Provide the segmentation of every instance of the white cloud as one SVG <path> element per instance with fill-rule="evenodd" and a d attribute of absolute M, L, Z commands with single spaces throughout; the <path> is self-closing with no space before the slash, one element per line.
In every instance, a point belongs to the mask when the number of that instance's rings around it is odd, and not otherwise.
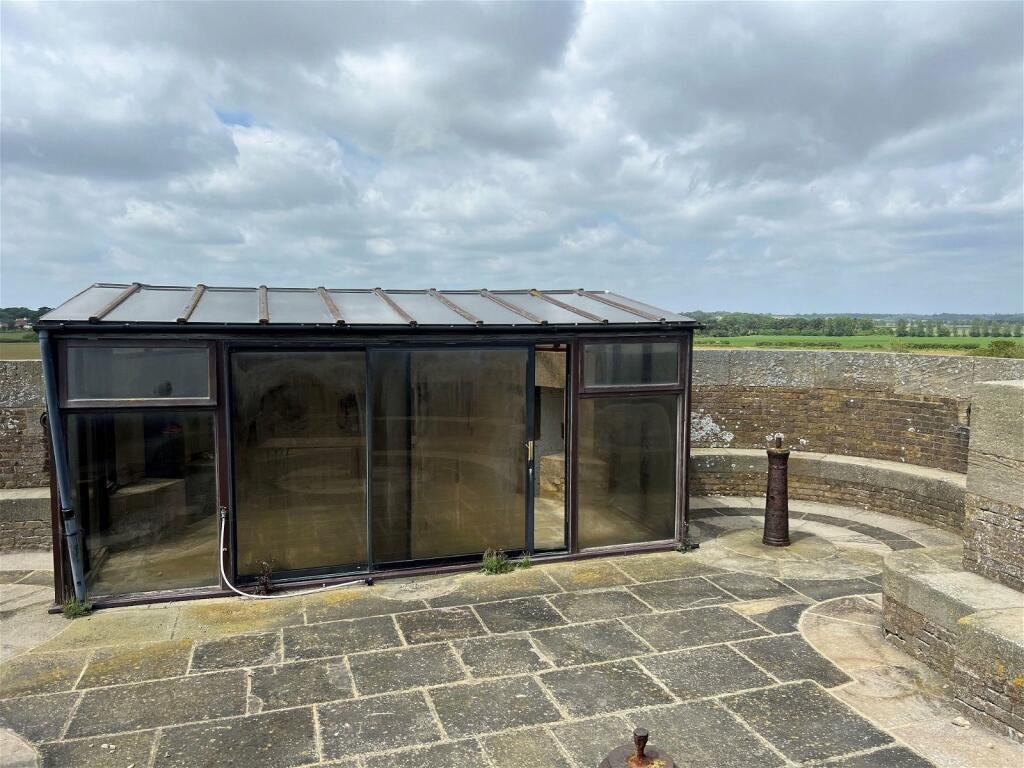
<path fill-rule="evenodd" d="M 411 4 L 157 3 L 139 4 L 2 4 L 2 304 L 53 304 L 93 281 L 372 285 L 611 287 L 670 308 L 801 310 L 1022 310 L 1022 174 L 1024 15 L 1021 4 L 613 4 L 527 3 Z"/>

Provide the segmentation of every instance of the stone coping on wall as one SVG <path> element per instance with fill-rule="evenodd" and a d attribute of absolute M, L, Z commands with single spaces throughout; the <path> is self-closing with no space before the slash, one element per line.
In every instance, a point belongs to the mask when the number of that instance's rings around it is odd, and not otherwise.
<path fill-rule="evenodd" d="M 695 349 L 693 365 L 693 386 L 730 386 L 808 388 L 843 388 L 890 391 L 902 394 L 928 395 L 970 400 L 975 382 L 1024 378 L 1024 360 L 968 356 L 923 355 L 903 353 L 732 349 Z"/>
<path fill-rule="evenodd" d="M 949 546 L 892 552 L 884 558 L 883 585 L 884 629 L 890 641 L 950 679 L 956 704 L 963 713 L 1019 741 L 1024 743 L 1024 593 L 962 569 L 959 564 L 961 547 Z"/>

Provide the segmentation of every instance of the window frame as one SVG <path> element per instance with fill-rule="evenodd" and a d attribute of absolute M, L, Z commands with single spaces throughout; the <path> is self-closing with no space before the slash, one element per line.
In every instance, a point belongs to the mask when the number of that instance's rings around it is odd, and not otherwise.
<path fill-rule="evenodd" d="M 582 336 L 577 340 L 578 352 L 574 361 L 580 372 L 578 393 L 580 397 L 590 397 L 613 396 L 628 394 L 640 394 L 679 393 L 685 391 L 687 369 L 685 339 L 672 333 L 661 336 L 646 335 L 612 336 Z M 636 384 L 588 385 L 585 380 L 586 346 L 601 344 L 652 344 L 654 343 L 667 343 L 675 345 L 677 349 L 677 360 L 676 381 L 662 384 Z"/>
<path fill-rule="evenodd" d="M 58 351 L 59 402 L 62 409 L 169 408 L 214 407 L 218 406 L 217 377 L 217 361 L 215 345 L 208 341 L 197 341 L 157 339 L 136 340 L 124 339 L 66 339 L 61 341 Z M 189 397 L 101 398 L 70 398 L 68 391 L 68 351 L 73 348 L 113 348 L 155 349 L 207 349 L 207 379 L 208 395 L 204 397 Z"/>

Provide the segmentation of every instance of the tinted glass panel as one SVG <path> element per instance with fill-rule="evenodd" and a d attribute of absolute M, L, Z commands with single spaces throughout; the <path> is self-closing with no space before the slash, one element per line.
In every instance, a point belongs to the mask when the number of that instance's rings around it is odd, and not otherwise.
<path fill-rule="evenodd" d="M 676 465 L 676 395 L 672 396 L 588 398 L 579 401 L 579 513 L 578 534 L 581 548 L 669 539 L 675 534 Z"/>
<path fill-rule="evenodd" d="M 347 324 L 404 324 L 407 322 L 381 298 L 373 293 L 349 293 L 331 290 L 330 294 L 336 303 Z"/>
<path fill-rule="evenodd" d="M 566 366 L 567 356 L 565 346 L 537 348 L 535 363 L 534 439 L 535 443 L 534 492 L 534 547 L 537 551 L 565 549 L 566 524 Z"/>
<path fill-rule="evenodd" d="M 314 291 L 282 290 L 270 290 L 268 294 L 268 310 L 270 323 L 322 323 L 329 324 L 335 322 L 319 294 Z"/>
<path fill-rule="evenodd" d="M 554 324 L 569 324 L 588 323 L 593 322 L 586 318 L 571 311 L 558 306 L 531 294 L 516 293 L 516 294 L 497 292 L 495 294 L 507 302 L 523 309 L 544 321 Z"/>
<path fill-rule="evenodd" d="M 437 299 L 427 294 L 417 293 L 403 293 L 392 291 L 387 294 L 406 312 L 416 320 L 418 324 L 455 325 L 465 325 L 470 322 L 449 308 Z"/>
<path fill-rule="evenodd" d="M 239 352 L 232 356 L 234 459 L 238 573 L 244 576 L 258 573 L 264 561 L 276 572 L 319 569 L 341 572 L 366 563 L 365 440 L 365 356 L 363 352 Z"/>
<path fill-rule="evenodd" d="M 213 418 L 210 412 L 163 410 L 68 415 L 68 446 L 76 508 L 84 530 L 89 591 L 98 596 L 146 591 L 213 586 L 218 583 L 218 537 L 215 484 Z"/>
<path fill-rule="evenodd" d="M 190 323 L 257 323 L 259 319 L 259 306 L 258 291 L 249 289 L 245 290 L 207 289 L 203 294 L 201 299 L 190 319 Z"/>
<path fill-rule="evenodd" d="M 150 288 L 143 288 L 130 296 L 103 318 L 103 321 L 142 322 L 175 322 L 192 297 L 193 290 Z"/>
<path fill-rule="evenodd" d="M 586 387 L 671 384 L 678 382 L 678 346 L 675 342 L 655 343 L 624 343 L 586 344 L 584 351 L 584 383 Z"/>
<path fill-rule="evenodd" d="M 83 321 L 87 319 L 125 291 L 126 286 L 115 287 L 99 286 L 92 286 L 45 315 L 43 319 Z"/>
<path fill-rule="evenodd" d="M 209 350 L 205 347 L 132 347 L 110 346 L 67 346 L 67 395 L 69 400 L 98 399 L 206 398 L 210 397 Z"/>
<path fill-rule="evenodd" d="M 389 351 L 372 354 L 373 388 L 373 545 L 375 562 L 391 562 L 481 553 L 489 547 L 517 550 L 525 546 L 525 467 L 526 453 L 525 394 L 526 352 L 522 350 L 457 350 L 448 351 Z"/>
<path fill-rule="evenodd" d="M 627 323 L 650 322 L 643 317 L 603 303 L 589 297 L 573 293 L 569 294 L 553 293 L 552 296 L 562 302 L 571 305 L 603 319 L 607 320 L 611 323 Z"/>
<path fill-rule="evenodd" d="M 486 324 L 520 325 L 524 324 L 531 325 L 532 322 L 501 305 L 477 293 L 461 293 L 452 292 L 444 294 L 448 298 Z"/>

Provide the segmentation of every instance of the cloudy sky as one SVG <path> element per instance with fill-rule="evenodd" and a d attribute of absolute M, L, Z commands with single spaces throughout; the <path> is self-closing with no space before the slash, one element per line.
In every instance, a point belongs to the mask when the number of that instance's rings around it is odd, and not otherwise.
<path fill-rule="evenodd" d="M 1022 161 L 1024 56 L 1024 4 L 538 4 L 6 3 L 2 3 L 2 304 L 52 305 L 93 281 L 346 287 L 608 287 L 669 308 L 768 311 L 1023 311 Z"/>

